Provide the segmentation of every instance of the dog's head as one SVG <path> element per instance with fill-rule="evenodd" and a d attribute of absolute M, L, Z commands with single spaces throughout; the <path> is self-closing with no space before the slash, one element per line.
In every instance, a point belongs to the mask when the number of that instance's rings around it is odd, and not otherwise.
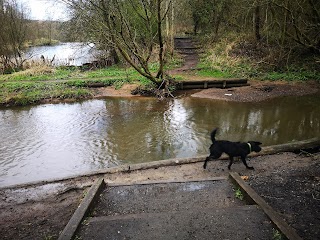
<path fill-rule="evenodd" d="M 251 150 L 255 152 L 260 152 L 262 150 L 260 146 L 259 145 L 263 144 L 260 142 L 253 141 L 249 141 L 249 142 L 251 146 Z"/>

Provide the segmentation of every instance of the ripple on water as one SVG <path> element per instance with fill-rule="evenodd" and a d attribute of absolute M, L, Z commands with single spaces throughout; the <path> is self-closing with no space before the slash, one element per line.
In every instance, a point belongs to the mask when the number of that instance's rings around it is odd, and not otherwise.
<path fill-rule="evenodd" d="M 215 127 L 220 127 L 216 138 L 237 141 L 260 140 L 264 145 L 271 145 L 320 136 L 320 96 L 309 96 L 296 98 L 286 98 L 258 103 L 235 103 L 216 101 L 205 99 L 184 98 L 159 101 L 152 99 L 139 99 L 109 98 L 105 100 L 94 100 L 71 104 L 52 104 L 28 107 L 0 110 L 0 134 L 2 138 L 0 142 L 0 185 L 2 185 L 69 176 L 125 163 L 138 163 L 177 157 L 190 157 L 207 154 L 210 143 L 210 131 Z"/>

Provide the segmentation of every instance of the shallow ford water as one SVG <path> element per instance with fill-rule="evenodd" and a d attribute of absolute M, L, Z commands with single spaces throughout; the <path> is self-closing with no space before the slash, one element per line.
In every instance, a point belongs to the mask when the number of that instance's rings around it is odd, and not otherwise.
<path fill-rule="evenodd" d="M 306 96 L 304 97 L 287 97 L 259 103 L 236 103 L 188 97 L 163 101 L 141 98 L 109 98 L 105 100 L 94 100 L 71 104 L 52 104 L 0 110 L 0 186 L 5 186 L 20 183 L 64 177 L 101 169 L 127 163 L 137 163 L 172 158 L 190 157 L 207 154 L 210 143 L 210 131 L 215 127 L 220 127 L 217 138 L 235 141 L 259 140 L 266 146 L 311 138 L 320 135 L 320 96 Z"/>

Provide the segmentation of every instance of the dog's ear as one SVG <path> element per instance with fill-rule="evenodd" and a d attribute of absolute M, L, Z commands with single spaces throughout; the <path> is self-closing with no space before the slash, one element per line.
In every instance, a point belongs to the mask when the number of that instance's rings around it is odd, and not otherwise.
<path fill-rule="evenodd" d="M 260 142 L 255 142 L 255 144 L 259 145 L 263 144 Z"/>

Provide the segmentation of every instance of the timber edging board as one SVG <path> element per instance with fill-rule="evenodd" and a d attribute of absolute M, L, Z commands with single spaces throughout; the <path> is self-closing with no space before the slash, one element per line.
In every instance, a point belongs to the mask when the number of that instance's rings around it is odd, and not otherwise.
<path fill-rule="evenodd" d="M 198 89 L 217 88 L 227 88 L 236 87 L 249 86 L 247 79 L 221 79 L 217 80 L 199 80 L 195 81 L 189 80 L 191 81 L 178 81 L 176 85 L 177 89 L 181 90 L 190 89 Z"/>
<path fill-rule="evenodd" d="M 288 225 L 272 207 L 261 197 L 240 177 L 238 173 L 232 172 L 230 172 L 229 175 L 233 182 L 240 187 L 242 191 L 244 191 L 246 196 L 249 197 L 250 202 L 252 201 L 256 203 L 265 213 L 270 219 L 285 236 L 288 240 L 302 240 L 302 239 L 296 232 L 293 228 Z"/>
<path fill-rule="evenodd" d="M 193 81 L 195 80 L 183 81 L 177 81 L 176 85 L 177 89 L 181 90 L 192 89 L 197 89 L 218 88 L 225 88 L 238 87 L 247 86 L 251 85 L 247 83 L 247 79 L 221 79 L 217 80 L 201 80 Z M 85 83 L 85 87 L 93 88 L 106 87 L 105 83 L 100 83 L 89 82 Z"/>
<path fill-rule="evenodd" d="M 104 178 L 100 177 L 94 183 L 90 188 L 84 199 L 81 202 L 62 232 L 59 237 L 58 240 L 68 240 L 73 239 L 78 228 L 82 221 L 88 213 L 90 209 L 94 203 L 97 199 L 103 188 L 105 187 Z"/>

